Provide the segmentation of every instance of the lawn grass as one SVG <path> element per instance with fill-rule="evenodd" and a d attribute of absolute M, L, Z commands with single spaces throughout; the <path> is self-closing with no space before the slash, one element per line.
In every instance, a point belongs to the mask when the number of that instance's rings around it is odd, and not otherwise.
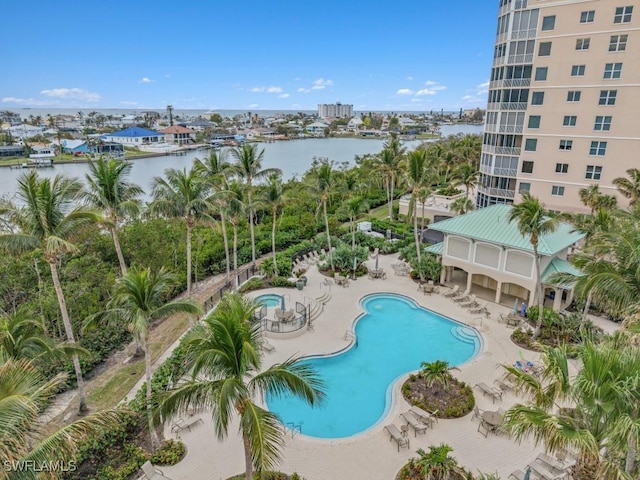
<path fill-rule="evenodd" d="M 388 204 L 386 203 L 369 211 L 368 216 L 373 219 L 383 220 L 388 218 Z M 398 207 L 399 203 L 397 199 L 393 201 L 393 208 Z"/>

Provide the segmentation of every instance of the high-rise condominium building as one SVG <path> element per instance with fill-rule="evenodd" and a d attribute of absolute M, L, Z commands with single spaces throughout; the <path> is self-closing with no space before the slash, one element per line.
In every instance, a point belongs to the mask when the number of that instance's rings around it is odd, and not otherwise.
<path fill-rule="evenodd" d="M 625 170 L 640 167 L 640 5 L 637 0 L 500 0 L 497 31 L 482 149 L 479 186 L 476 201 L 479 207 L 500 203 L 519 203 L 522 193 L 529 192 L 542 201 L 549 210 L 587 212 L 579 197 L 579 190 L 596 183 L 603 194 L 618 196 L 620 206 L 626 204 L 613 184 L 614 178 L 627 176 Z"/>
<path fill-rule="evenodd" d="M 318 104 L 318 115 L 323 118 L 349 118 L 353 117 L 353 105 L 347 104 L 335 103 L 337 104 Z"/>

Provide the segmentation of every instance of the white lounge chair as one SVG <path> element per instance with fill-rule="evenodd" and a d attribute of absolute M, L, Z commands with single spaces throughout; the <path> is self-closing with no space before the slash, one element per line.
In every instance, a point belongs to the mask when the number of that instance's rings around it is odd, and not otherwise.
<path fill-rule="evenodd" d="M 407 423 L 409 425 L 414 429 L 414 436 L 417 437 L 417 433 L 425 433 L 429 425 L 422 423 L 415 417 L 409 412 L 407 412 L 400 415 Z"/>
<path fill-rule="evenodd" d="M 442 295 L 447 298 L 452 298 L 458 295 L 459 287 L 458 285 L 455 285 L 451 291 L 447 292 L 446 292 Z"/>
<path fill-rule="evenodd" d="M 408 437 L 403 436 L 396 426 L 392 424 L 388 424 L 383 428 L 389 433 L 390 437 L 390 441 L 393 440 L 397 443 L 398 451 L 399 452 L 400 447 L 405 447 L 409 448 L 409 441 Z"/>
<path fill-rule="evenodd" d="M 165 477 L 162 471 L 158 468 L 153 465 L 150 461 L 146 461 L 141 468 L 142 474 L 143 474 L 141 478 L 148 480 L 168 480 L 168 477 Z"/>
<path fill-rule="evenodd" d="M 478 303 L 477 303 L 475 294 L 470 294 L 472 295 L 469 295 L 468 301 L 464 301 L 460 302 L 460 307 L 463 308 L 469 308 L 478 306 Z"/>
<path fill-rule="evenodd" d="M 415 406 L 411 406 L 409 410 L 419 420 L 423 423 L 428 425 L 432 427 L 434 422 L 438 422 L 437 412 L 429 412 Z"/>
<path fill-rule="evenodd" d="M 502 391 L 492 387 L 483 382 L 475 384 L 475 387 L 478 387 L 482 391 L 484 395 L 489 395 L 492 399 L 492 403 L 495 403 L 496 399 L 502 400 Z"/>

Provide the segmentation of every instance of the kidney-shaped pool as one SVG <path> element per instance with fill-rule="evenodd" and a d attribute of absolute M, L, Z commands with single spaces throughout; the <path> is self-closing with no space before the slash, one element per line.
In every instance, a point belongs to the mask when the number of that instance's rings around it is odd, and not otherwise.
<path fill-rule="evenodd" d="M 399 376 L 419 369 L 422 361 L 446 360 L 451 367 L 466 362 L 480 351 L 481 339 L 476 330 L 419 306 L 409 298 L 393 294 L 373 294 L 363 298 L 361 302 L 365 313 L 356 320 L 355 327 L 356 340 L 348 350 L 329 356 L 309 357 L 300 361 L 314 366 L 324 381 L 326 388 L 326 400 L 321 406 L 313 408 L 294 397 L 266 397 L 268 408 L 279 416 L 285 425 L 300 425 L 302 434 L 322 438 L 344 438 L 363 432 L 376 424 L 386 413 L 390 405 L 390 387 Z"/>

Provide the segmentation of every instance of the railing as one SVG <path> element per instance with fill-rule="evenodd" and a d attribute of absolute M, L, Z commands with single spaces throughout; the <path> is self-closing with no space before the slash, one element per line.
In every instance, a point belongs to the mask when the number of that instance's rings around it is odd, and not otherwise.
<path fill-rule="evenodd" d="M 504 84 L 504 87 L 525 87 L 530 86 L 531 82 L 531 78 L 515 78 L 513 79 L 505 79 L 503 80 Z"/>
<path fill-rule="evenodd" d="M 499 146 L 483 145 L 482 149 L 483 153 L 497 154 L 508 155 L 512 155 L 516 156 L 520 155 L 521 149 L 520 147 L 505 147 Z"/>
<path fill-rule="evenodd" d="M 291 438 L 293 439 L 297 433 L 302 433 L 302 425 L 303 421 L 298 424 L 293 423 L 295 422 L 289 422 L 285 425 L 283 425 L 284 430 L 286 435 L 287 431 L 291 433 Z"/>
<path fill-rule="evenodd" d="M 532 54 L 524 54 L 510 55 L 506 58 L 508 58 L 507 63 L 512 64 L 528 63 L 532 63 L 534 56 L 534 54 L 530 53 Z"/>
<path fill-rule="evenodd" d="M 514 5 L 514 9 L 523 9 L 527 8 L 528 4 L 528 0 L 515 0 Z"/>
<path fill-rule="evenodd" d="M 511 38 L 512 40 L 523 39 L 535 38 L 537 33 L 536 29 L 527 29 L 525 30 L 513 31 L 511 34 Z"/>
<path fill-rule="evenodd" d="M 296 301 L 295 309 L 296 315 L 295 314 L 291 320 L 283 321 L 285 320 L 274 320 L 266 318 L 262 318 L 262 328 L 267 331 L 274 333 L 289 333 L 297 331 L 308 325 L 310 314 L 310 308 Z"/>
<path fill-rule="evenodd" d="M 203 309 L 205 314 L 213 308 L 220 300 L 224 295 L 226 293 L 234 291 L 234 286 L 235 282 L 232 276 L 230 283 L 229 281 L 217 289 L 203 304 Z M 240 285 L 252 277 L 257 273 L 257 268 L 253 264 L 237 271 L 236 275 L 237 285 Z"/>
<path fill-rule="evenodd" d="M 372 226 L 371 230 L 377 233 L 384 235 L 386 240 L 391 240 L 395 239 L 399 240 L 403 240 L 405 239 L 405 235 L 396 233 L 390 230 L 384 230 L 379 228 L 373 227 Z"/>
<path fill-rule="evenodd" d="M 498 133 L 522 133 L 524 126 L 508 125 L 498 125 L 488 124 L 484 127 L 487 132 Z"/>
<path fill-rule="evenodd" d="M 491 102 L 487 104 L 487 110 L 492 110 L 499 111 L 497 110 L 506 111 L 522 111 L 526 110 L 527 106 L 527 102 Z"/>
<path fill-rule="evenodd" d="M 481 185 L 478 185 L 478 192 L 491 196 L 507 198 L 514 198 L 515 194 L 515 191 L 506 189 L 502 189 L 485 187 Z"/>

